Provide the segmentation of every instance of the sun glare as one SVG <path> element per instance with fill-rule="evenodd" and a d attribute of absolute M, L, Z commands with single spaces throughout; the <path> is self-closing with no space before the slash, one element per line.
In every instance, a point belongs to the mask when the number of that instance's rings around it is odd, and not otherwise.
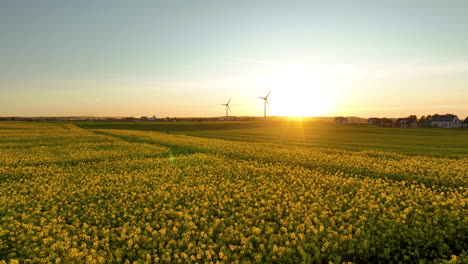
<path fill-rule="evenodd" d="M 330 111 L 331 101 L 333 97 L 334 88 L 332 76 L 328 71 L 317 67 L 311 67 L 296 65 L 293 66 L 278 67 L 265 74 L 262 75 L 260 81 L 262 85 L 274 91 L 271 95 L 270 101 L 271 105 L 271 115 L 286 116 L 316 116 L 325 115 Z"/>

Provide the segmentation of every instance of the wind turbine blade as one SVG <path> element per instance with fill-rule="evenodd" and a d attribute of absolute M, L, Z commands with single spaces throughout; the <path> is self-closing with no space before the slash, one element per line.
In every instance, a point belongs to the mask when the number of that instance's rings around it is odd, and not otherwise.
<path fill-rule="evenodd" d="M 263 97 L 257 97 L 264 100 L 266 99 Z"/>
<path fill-rule="evenodd" d="M 268 97 L 271 92 L 271 90 L 270 90 L 265 98 L 269 98 Z"/>
<path fill-rule="evenodd" d="M 269 108 L 269 101 L 267 100 L 265 100 L 268 106 Z"/>
<path fill-rule="evenodd" d="M 229 106 L 227 106 L 227 107 L 229 111 L 230 113 L 231 111 L 231 110 Z"/>
<path fill-rule="evenodd" d="M 231 97 L 227 103 L 228 106 L 230 102 L 232 98 Z"/>

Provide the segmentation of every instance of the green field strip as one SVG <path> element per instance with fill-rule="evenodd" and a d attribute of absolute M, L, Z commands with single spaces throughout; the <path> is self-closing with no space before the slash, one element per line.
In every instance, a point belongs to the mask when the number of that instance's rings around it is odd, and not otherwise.
<path fill-rule="evenodd" d="M 198 153 L 206 153 L 207 150 L 197 147 L 187 146 L 183 146 L 175 144 L 170 144 L 169 142 L 161 141 L 157 141 L 143 138 L 135 136 L 125 135 L 121 135 L 103 130 L 90 130 L 99 135 L 104 135 L 114 137 L 127 142 L 134 143 L 141 143 L 154 144 L 160 146 L 165 147 L 170 149 L 170 153 L 167 155 L 184 155 Z"/>
<path fill-rule="evenodd" d="M 386 178 L 398 181 L 414 181 L 423 183 L 429 186 L 464 187 L 468 187 L 468 180 L 466 175 L 454 174 L 453 178 L 449 177 L 438 178 L 438 172 L 426 171 L 413 164 L 412 167 L 420 172 L 413 172 L 405 170 L 389 170 L 391 171 L 378 170 L 378 168 L 384 169 L 379 161 L 385 161 L 391 169 L 391 166 L 398 166 L 398 162 L 433 162 L 439 162 L 439 165 L 452 163 L 459 164 L 453 166 L 466 166 L 468 162 L 467 159 L 447 159 L 400 155 L 383 152 L 362 151 L 360 152 L 348 152 L 340 150 L 329 149 L 330 157 L 324 156 L 325 159 L 320 159 L 316 160 L 306 156 L 307 151 L 313 151 L 306 148 L 301 148 L 301 151 L 305 151 L 303 156 L 297 156 L 298 148 L 293 148 L 280 145 L 257 143 L 249 143 L 225 141 L 220 140 L 216 141 L 205 139 L 198 141 L 194 138 L 186 136 L 170 135 L 153 132 L 140 132 L 124 131 L 120 132 L 116 130 L 104 132 L 106 133 L 121 136 L 135 142 L 152 142 L 159 145 L 160 144 L 169 148 L 179 150 L 178 154 L 195 153 L 209 153 L 228 157 L 233 159 L 250 160 L 267 163 L 280 163 L 297 165 L 311 169 L 318 169 L 330 174 L 340 173 L 344 173 L 349 176 L 358 177 Z M 347 159 L 343 159 L 343 155 L 348 155 L 356 160 L 361 164 L 354 164 Z M 242 150 L 243 146 L 250 147 L 250 152 L 246 152 Z M 311 152 L 311 154 L 326 153 L 327 149 L 316 152 Z M 346 162 L 342 164 L 333 159 L 339 158 Z M 288 155 L 294 155 L 289 158 L 282 155 L 283 152 Z M 270 156 L 266 155 L 268 152 L 275 154 Z M 300 157 L 307 158 L 303 161 Z M 460 173 L 465 172 L 462 169 Z M 393 158 L 394 162 L 390 162 Z"/>

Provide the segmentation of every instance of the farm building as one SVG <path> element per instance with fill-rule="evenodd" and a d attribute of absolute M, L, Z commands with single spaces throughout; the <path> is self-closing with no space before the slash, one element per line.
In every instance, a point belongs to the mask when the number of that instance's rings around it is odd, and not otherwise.
<path fill-rule="evenodd" d="M 395 121 L 394 126 L 395 127 L 417 127 L 418 125 L 418 123 L 416 119 L 412 118 L 399 118 Z"/>
<path fill-rule="evenodd" d="M 431 126 L 433 127 L 452 128 L 458 128 L 462 127 L 462 123 L 456 115 L 448 114 L 444 115 L 434 115 L 431 120 Z"/>
<path fill-rule="evenodd" d="M 349 122 L 349 120 L 347 118 L 343 117 L 336 117 L 335 120 L 336 124 L 348 124 Z"/>

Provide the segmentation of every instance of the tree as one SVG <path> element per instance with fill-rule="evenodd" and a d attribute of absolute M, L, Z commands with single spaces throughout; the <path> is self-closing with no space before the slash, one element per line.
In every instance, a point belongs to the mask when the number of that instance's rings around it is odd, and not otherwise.
<path fill-rule="evenodd" d="M 421 117 L 418 122 L 418 125 L 423 126 L 424 125 L 426 121 L 426 117 L 425 116 L 421 116 Z"/>
<path fill-rule="evenodd" d="M 382 119 L 381 120 L 381 126 L 387 127 L 391 127 L 393 123 L 393 120 L 392 119 L 384 118 Z"/>
<path fill-rule="evenodd" d="M 434 116 L 430 115 L 428 115 L 426 116 L 426 120 L 424 126 L 430 127 L 432 126 L 431 123 L 432 118 L 435 116 L 439 116 L 436 114 Z"/>

